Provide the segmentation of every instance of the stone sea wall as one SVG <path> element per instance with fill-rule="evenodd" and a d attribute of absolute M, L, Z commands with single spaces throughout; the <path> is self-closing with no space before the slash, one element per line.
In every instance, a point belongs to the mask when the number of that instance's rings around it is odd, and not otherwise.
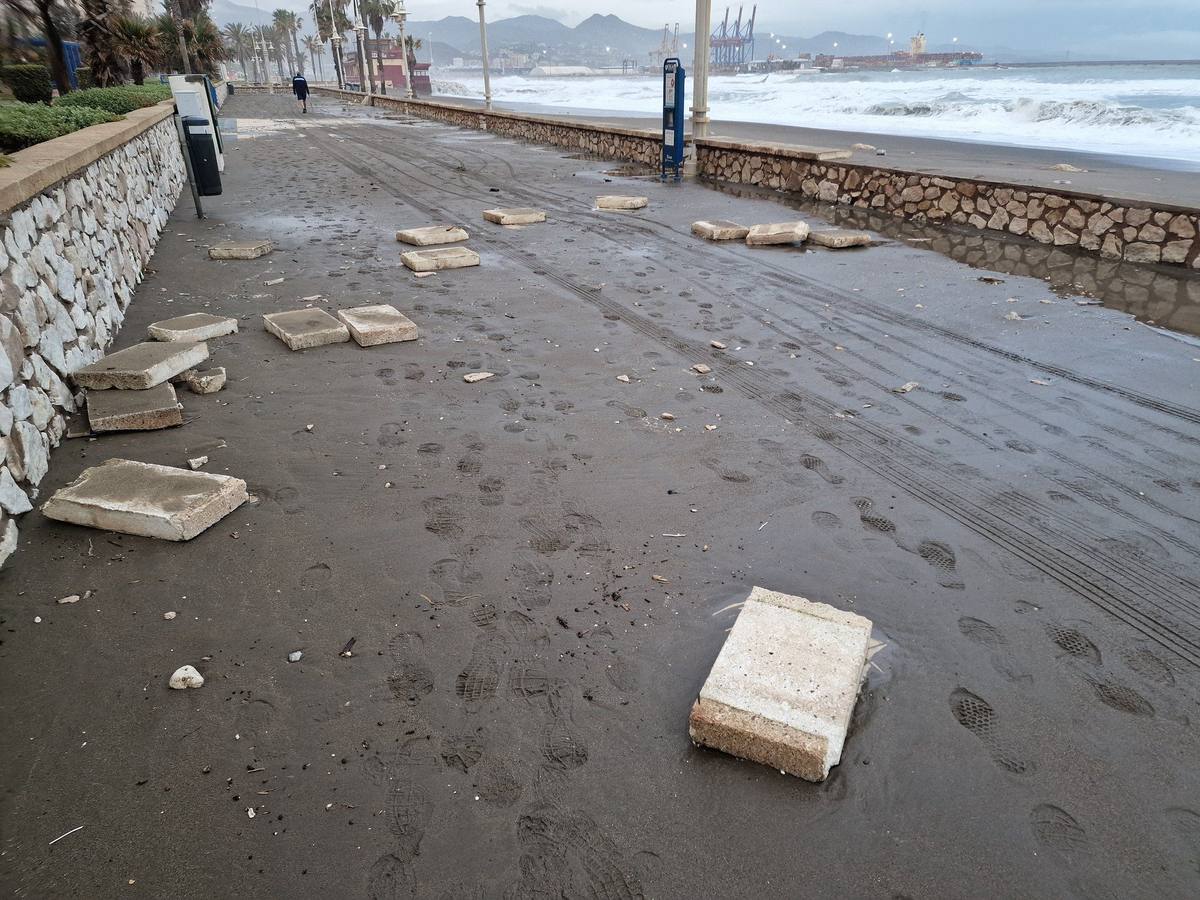
<path fill-rule="evenodd" d="M 375 96 L 372 103 L 376 108 L 394 109 L 405 114 L 530 142 L 555 146 L 598 157 L 635 162 L 658 167 L 661 155 L 661 138 L 658 132 L 599 125 L 560 118 L 484 110 L 447 103 L 382 96 Z M 362 94 L 317 87 L 317 93 L 361 100 Z"/>
<path fill-rule="evenodd" d="M 119 329 L 149 259 L 186 180 L 183 160 L 168 104 L 134 112 L 121 122 L 97 126 L 13 154 L 13 166 L 0 170 L 0 508 L 0 565 L 17 546 L 17 517 L 31 508 L 47 470 L 49 451 L 60 443 L 66 429 L 65 414 L 75 411 L 80 400 L 71 386 L 71 373 L 101 357 Z"/>
<path fill-rule="evenodd" d="M 748 184 L 801 195 L 811 199 L 869 209 L 916 222 L 947 223 L 1023 236 L 1049 246 L 1081 248 L 1108 259 L 1142 263 L 1167 263 L 1200 269 L 1200 217 L 1195 210 L 1149 206 L 1138 202 L 978 180 L 953 179 L 891 169 L 812 158 L 812 154 L 773 145 L 744 144 L 726 140 L 708 139 L 696 142 L 698 173 L 704 178 L 735 184 Z"/>

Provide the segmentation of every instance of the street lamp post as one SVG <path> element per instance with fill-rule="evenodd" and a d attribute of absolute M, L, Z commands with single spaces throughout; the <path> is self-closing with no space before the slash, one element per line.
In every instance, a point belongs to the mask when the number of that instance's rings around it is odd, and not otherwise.
<path fill-rule="evenodd" d="M 696 5 L 695 38 L 696 42 L 693 65 L 693 85 L 692 130 L 693 139 L 707 137 L 709 124 L 708 111 L 708 78 L 711 30 L 711 0 L 697 0 Z"/>
<path fill-rule="evenodd" d="M 485 100 L 485 107 L 490 110 L 492 106 L 492 96 L 490 86 L 490 76 L 485 17 L 485 0 L 477 0 L 480 28 Z"/>
<path fill-rule="evenodd" d="M 360 4 L 356 4 L 356 19 L 353 26 L 356 36 L 361 87 L 364 94 L 362 105 L 371 105 L 372 101 L 371 90 L 371 79 L 368 67 L 370 63 L 370 55 L 366 45 L 366 34 L 367 30 L 365 9 Z"/>
<path fill-rule="evenodd" d="M 416 99 L 408 64 L 406 39 L 404 26 L 407 15 L 403 0 L 396 0 L 391 15 L 398 25 L 400 39 L 402 72 L 406 87 L 406 99 Z"/>
<path fill-rule="evenodd" d="M 342 71 L 342 63 L 340 55 L 340 45 L 343 39 L 338 29 L 333 0 L 329 0 L 330 20 L 330 26 L 331 32 L 330 36 L 331 52 L 338 81 L 339 90 L 344 89 L 344 79 Z"/>

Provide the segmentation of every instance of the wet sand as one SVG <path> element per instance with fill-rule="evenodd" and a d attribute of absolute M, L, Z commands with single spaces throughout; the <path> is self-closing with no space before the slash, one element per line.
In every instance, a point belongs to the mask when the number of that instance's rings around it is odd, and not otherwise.
<path fill-rule="evenodd" d="M 154 320 L 199 310 L 240 316 L 241 333 L 210 344 L 230 383 L 212 398 L 183 394 L 186 425 L 168 431 L 68 441 L 55 452 L 42 496 L 104 459 L 121 456 L 175 465 L 204 452 L 209 470 L 243 476 L 257 499 L 186 545 L 119 536 L 24 517 L 21 550 L 0 573 L 2 772 L 0 882 L 13 896 L 480 897 L 1193 897 L 1200 885 L 1200 678 L 1200 352 L 1110 309 L 1078 305 L 1036 278 L 975 269 L 896 234 L 869 249 L 837 252 L 708 245 L 688 234 L 694 218 L 777 221 L 795 214 L 771 199 L 620 176 L 610 164 L 316 98 L 314 115 L 298 117 L 287 97 L 236 95 L 223 113 L 239 121 L 221 196 L 198 222 L 182 197 L 116 344 L 131 345 Z M 686 712 L 752 584 L 824 600 L 871 617 L 887 646 L 862 695 L 841 764 L 818 786 L 690 745 Z M 363 350 L 347 343 L 292 354 L 262 329 L 260 317 L 316 294 L 332 307 L 393 302 L 423 329 L 419 342 Z M 400 266 L 395 229 L 437 222 L 467 225 L 483 266 L 416 280 Z M 207 243 L 269 236 L 279 249 L 255 262 L 209 262 Z M 544 207 L 551 221 L 519 230 L 483 224 L 479 211 L 497 205 Z M 646 211 L 598 214 L 590 205 L 598 193 L 647 194 Z M 208 678 L 201 691 L 169 692 L 167 676 L 189 662 Z M 498 377 L 468 386 L 461 375 L 482 368 Z M 58 607 L 57 598 L 88 590 L 90 600 Z"/>

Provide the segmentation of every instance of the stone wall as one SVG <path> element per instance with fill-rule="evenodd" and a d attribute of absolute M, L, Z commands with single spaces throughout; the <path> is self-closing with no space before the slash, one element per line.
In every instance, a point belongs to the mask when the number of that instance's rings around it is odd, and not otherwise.
<path fill-rule="evenodd" d="M 16 517 L 29 510 L 47 471 L 49 451 L 60 443 L 66 429 L 65 414 L 75 411 L 79 401 L 70 384 L 71 373 L 101 357 L 119 328 L 159 236 L 185 183 L 184 167 L 169 103 L 129 114 L 124 121 L 97 126 L 12 154 L 12 167 L 0 170 L 0 503 L 0 565 L 14 551 L 17 540 Z"/>
<path fill-rule="evenodd" d="M 572 121 L 568 119 L 479 109 L 456 104 L 382 96 L 374 96 L 371 104 L 378 108 L 394 109 L 405 114 L 530 142 L 555 146 L 608 159 L 632 161 L 655 167 L 659 166 L 661 155 L 661 137 L 658 132 Z M 361 100 L 362 94 L 327 88 L 314 88 L 315 93 Z"/>
<path fill-rule="evenodd" d="M 1158 206 L 1067 191 L 1053 191 L 978 180 L 953 179 L 818 158 L 812 151 L 792 150 L 779 145 L 755 145 L 719 139 L 703 139 L 695 143 L 699 176 L 724 182 L 756 185 L 827 202 L 865 208 L 918 222 L 949 223 L 1026 237 L 1056 247 L 1077 247 L 1109 259 L 1143 263 L 1167 263 L 1200 269 L 1200 215 L 1193 209 Z"/>

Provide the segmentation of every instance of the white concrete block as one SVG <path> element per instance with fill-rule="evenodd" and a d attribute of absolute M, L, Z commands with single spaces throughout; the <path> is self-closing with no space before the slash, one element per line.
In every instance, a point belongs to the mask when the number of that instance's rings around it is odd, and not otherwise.
<path fill-rule="evenodd" d="M 778 245 L 799 243 L 804 241 L 810 234 L 810 226 L 803 221 L 792 222 L 754 225 L 750 228 L 746 238 L 746 244 L 752 246 Z"/>
<path fill-rule="evenodd" d="M 42 512 L 50 519 L 106 530 L 176 541 L 190 540 L 247 501 L 246 483 L 239 478 L 121 459 L 113 459 L 83 472 L 76 480 L 55 492 L 42 507 Z"/>
<path fill-rule="evenodd" d="M 385 304 L 380 304 L 342 310 L 338 310 L 338 317 L 347 327 L 351 335 L 358 344 L 364 347 L 396 342 L 412 341 L 418 338 L 417 325 L 392 306 Z"/>
<path fill-rule="evenodd" d="M 272 251 L 272 243 L 268 240 L 255 240 L 251 241 L 230 241 L 215 245 L 208 250 L 211 259 L 255 259 Z"/>
<path fill-rule="evenodd" d="M 837 249 L 870 245 L 872 241 L 869 233 L 861 231 L 842 229 L 825 229 L 813 231 L 809 234 L 809 243 L 832 249 Z"/>
<path fill-rule="evenodd" d="M 546 214 L 543 210 L 531 208 L 498 208 L 483 211 L 483 217 L 486 221 L 502 225 L 525 225 L 546 222 Z"/>
<path fill-rule="evenodd" d="M 94 362 L 75 371 L 72 377 L 78 386 L 94 390 L 114 389 L 135 390 L 149 389 L 202 362 L 209 357 L 205 343 L 179 343 L 145 342 L 107 355 Z"/>
<path fill-rule="evenodd" d="M 749 228 L 734 222 L 723 220 L 700 220 L 692 223 L 692 230 L 693 234 L 711 241 L 743 240 L 749 232 Z"/>
<path fill-rule="evenodd" d="M 872 623 L 863 617 L 820 603 L 755 587 L 727 638 L 691 711 L 688 731 L 695 742 L 814 781 L 822 781 L 840 758 L 849 722 L 864 675 Z"/>
<path fill-rule="evenodd" d="M 400 230 L 396 233 L 396 241 L 418 246 L 428 246 L 455 243 L 469 240 L 469 233 L 460 227 L 449 225 L 434 225 Z"/>
<path fill-rule="evenodd" d="M 266 330 L 276 336 L 292 351 L 348 341 L 350 337 L 347 327 L 323 310 L 314 308 L 283 312 L 264 314 L 263 319 Z"/>
<path fill-rule="evenodd" d="M 643 208 L 648 205 L 648 198 L 644 197 L 634 196 L 605 195 L 596 198 L 596 208 L 604 210 L 634 210 Z"/>
<path fill-rule="evenodd" d="M 480 265 L 480 259 L 477 253 L 469 249 L 448 247 L 428 250 L 410 251 L 401 254 L 401 260 L 406 267 L 417 273 L 476 266 Z"/>
<path fill-rule="evenodd" d="M 236 318 L 217 316 L 206 313 L 194 313 L 152 323 L 148 328 L 149 337 L 155 340 L 166 342 L 197 342 L 238 332 L 238 324 Z"/>
<path fill-rule="evenodd" d="M 90 391 L 87 395 L 87 411 L 89 424 L 93 432 L 151 430 L 182 425 L 182 412 L 174 387 L 168 382 L 143 391 L 116 391 L 112 390 Z"/>

